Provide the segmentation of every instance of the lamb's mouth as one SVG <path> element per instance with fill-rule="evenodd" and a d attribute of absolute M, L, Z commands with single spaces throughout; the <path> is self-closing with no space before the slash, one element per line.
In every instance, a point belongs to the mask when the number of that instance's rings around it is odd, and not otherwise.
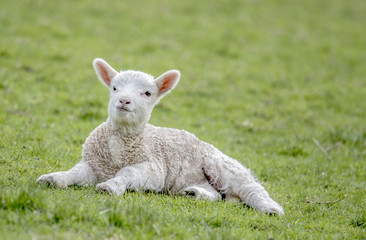
<path fill-rule="evenodd" d="M 130 112 L 130 110 L 124 107 L 116 107 L 117 111 L 120 112 Z"/>

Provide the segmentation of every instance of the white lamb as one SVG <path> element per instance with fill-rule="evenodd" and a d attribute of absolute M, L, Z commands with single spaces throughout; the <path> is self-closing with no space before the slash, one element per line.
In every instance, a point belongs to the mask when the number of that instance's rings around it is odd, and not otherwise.
<path fill-rule="evenodd" d="M 154 79 L 151 75 L 133 70 L 117 72 L 102 59 L 95 59 L 93 65 L 98 77 L 110 90 L 110 98 L 108 110 L 109 118 L 92 132 L 83 145 L 82 160 L 68 171 L 57 172 L 44 175 L 38 178 L 37 183 L 45 183 L 62 188 L 75 184 L 79 185 L 96 184 L 97 191 L 106 192 L 116 195 L 123 195 L 127 189 L 134 190 L 151 190 L 161 192 L 168 191 L 173 193 L 194 195 L 196 199 L 220 199 L 222 195 L 228 200 L 238 199 L 250 206 L 262 212 L 282 215 L 284 211 L 280 205 L 271 199 L 267 191 L 257 182 L 248 169 L 238 162 L 222 153 L 214 146 L 200 140 L 192 134 L 182 130 L 158 127 L 148 124 L 152 110 L 162 97 L 169 93 L 177 84 L 180 78 L 180 72 L 176 70 L 171 70 Z"/>

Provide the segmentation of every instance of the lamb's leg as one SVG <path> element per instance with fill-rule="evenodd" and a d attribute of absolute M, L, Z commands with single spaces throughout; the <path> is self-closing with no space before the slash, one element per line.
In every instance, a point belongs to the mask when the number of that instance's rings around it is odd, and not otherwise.
<path fill-rule="evenodd" d="M 271 198 L 266 190 L 258 183 L 250 172 L 250 171 L 237 161 L 228 157 L 223 154 L 218 152 L 216 156 L 220 159 L 214 159 L 207 164 L 204 169 L 205 173 L 210 179 L 210 183 L 220 190 L 224 191 L 231 198 L 236 197 L 247 204 L 247 205 L 256 209 L 259 211 L 271 214 L 277 214 L 282 215 L 284 212 L 282 207 Z"/>
<path fill-rule="evenodd" d="M 193 196 L 196 200 L 203 199 L 214 200 L 221 199 L 221 197 L 220 193 L 215 190 L 207 181 L 206 183 L 189 187 L 183 190 L 183 194 Z"/>
<path fill-rule="evenodd" d="M 164 186 L 164 179 L 162 171 L 154 165 L 146 162 L 129 166 L 123 168 L 117 173 L 115 177 L 97 185 L 97 191 L 103 192 L 107 192 L 112 195 L 120 195 L 124 194 L 127 189 L 134 190 L 150 190 L 161 191 Z"/>
<path fill-rule="evenodd" d="M 88 164 L 88 163 L 84 162 L 80 162 L 74 166 L 74 167 L 67 171 L 62 171 L 48 174 L 40 176 L 37 180 L 37 183 L 42 184 L 47 184 L 61 188 L 66 188 L 67 186 L 77 184 L 77 185 L 96 184 L 97 178 L 95 174 Z"/>
<path fill-rule="evenodd" d="M 240 185 L 236 187 L 238 188 L 234 190 L 237 192 L 237 196 L 244 202 L 249 206 L 253 207 L 259 211 L 264 212 L 270 214 L 277 214 L 282 215 L 284 212 L 282 207 L 270 197 L 268 193 L 263 186 L 256 182 L 251 182 L 253 183 L 243 183 Z"/>

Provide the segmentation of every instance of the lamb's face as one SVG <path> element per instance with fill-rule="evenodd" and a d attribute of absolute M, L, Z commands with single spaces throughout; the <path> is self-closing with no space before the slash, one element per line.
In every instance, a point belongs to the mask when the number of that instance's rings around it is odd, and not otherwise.
<path fill-rule="evenodd" d="M 177 84 L 180 78 L 180 72 L 176 70 L 170 70 L 155 79 L 150 75 L 142 72 L 129 70 L 130 71 L 123 71 L 119 73 L 115 70 L 107 63 L 102 59 L 98 58 L 93 61 L 93 66 L 100 81 L 110 89 L 110 99 L 108 111 L 110 120 L 111 119 L 115 125 L 119 125 L 130 131 L 134 131 L 136 127 L 140 127 L 147 123 L 149 119 L 154 106 L 160 99 L 171 91 Z"/>
<path fill-rule="evenodd" d="M 145 73 L 136 71 L 124 71 L 119 73 L 111 80 L 110 87 L 110 98 L 108 110 L 109 116 L 113 121 L 123 124 L 138 125 L 142 123 L 146 123 L 149 119 L 154 106 L 158 98 L 159 90 L 155 82 L 153 77 Z"/>

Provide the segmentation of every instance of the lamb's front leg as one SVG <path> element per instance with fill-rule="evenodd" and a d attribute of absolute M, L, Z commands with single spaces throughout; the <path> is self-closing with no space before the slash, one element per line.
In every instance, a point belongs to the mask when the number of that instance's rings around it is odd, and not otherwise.
<path fill-rule="evenodd" d="M 61 188 L 66 188 L 67 186 L 76 184 L 79 185 L 91 184 L 95 184 L 97 180 L 97 178 L 95 174 L 89 165 L 85 162 L 79 162 L 79 163 L 74 166 L 74 167 L 67 171 L 62 171 L 48 174 L 40 176 L 37 180 L 37 183 L 41 184 L 43 183 L 47 184 Z"/>
<path fill-rule="evenodd" d="M 136 190 L 150 190 L 161 191 L 164 186 L 164 177 L 161 170 L 151 163 L 146 162 L 142 163 L 133 165 L 123 168 L 117 173 L 115 177 L 97 185 L 97 190 L 101 192 L 107 192 L 112 195 L 122 195 L 127 189 Z"/>
<path fill-rule="evenodd" d="M 221 196 L 219 192 L 215 189 L 207 182 L 204 182 L 206 183 L 191 186 L 187 188 L 184 189 L 183 192 L 184 195 L 193 196 L 196 200 L 203 199 L 214 200 L 221 199 Z"/>

